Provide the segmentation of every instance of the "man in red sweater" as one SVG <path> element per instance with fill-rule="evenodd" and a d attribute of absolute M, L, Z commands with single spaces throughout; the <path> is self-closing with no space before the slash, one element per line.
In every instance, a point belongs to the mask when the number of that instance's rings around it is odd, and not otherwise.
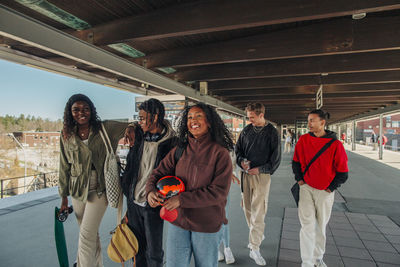
<path fill-rule="evenodd" d="M 326 238 L 326 226 L 330 218 L 331 213 L 334 200 L 334 190 L 346 181 L 348 176 L 347 155 L 341 142 L 336 137 L 336 133 L 325 129 L 326 121 L 330 115 L 321 110 L 312 110 L 308 116 L 308 126 L 310 130 L 309 134 L 302 135 L 296 145 L 292 163 L 292 167 L 296 180 L 300 186 L 300 198 L 298 206 L 298 212 L 301 225 L 300 236 L 300 249 L 302 261 L 302 267 L 312 267 L 315 265 L 319 267 L 327 267 L 323 260 L 323 256 L 325 252 Z M 304 174 L 306 167 L 322 147 L 333 139 L 335 140 L 310 166 L 306 173 Z"/>

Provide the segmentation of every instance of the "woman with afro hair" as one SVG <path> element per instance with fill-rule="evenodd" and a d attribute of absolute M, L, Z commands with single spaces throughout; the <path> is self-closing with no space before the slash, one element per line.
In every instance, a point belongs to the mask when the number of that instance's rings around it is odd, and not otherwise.
<path fill-rule="evenodd" d="M 156 207 L 164 200 L 164 207 L 168 210 L 178 209 L 178 218 L 168 225 L 168 231 L 166 245 L 166 267 L 185 267 L 190 265 L 190 261 L 193 254 L 196 267 L 218 267 L 218 248 L 222 235 L 221 226 L 228 223 L 224 212 L 232 176 L 232 164 L 229 151 L 233 149 L 232 136 L 213 107 L 203 103 L 199 103 L 193 106 L 187 107 L 183 112 L 178 131 L 178 149 L 183 150 L 180 158 L 176 160 L 175 154 L 176 148 L 172 149 L 154 171 L 147 183 L 146 189 L 149 206 Z M 157 193 L 156 184 L 159 179 L 168 175 L 174 175 L 180 178 L 185 184 L 185 191 L 178 195 L 165 200 Z"/>
<path fill-rule="evenodd" d="M 68 196 L 71 196 L 72 202 L 79 227 L 79 237 L 77 257 L 77 262 L 73 266 L 92 267 L 102 267 L 103 265 L 101 254 L 101 249 L 98 231 L 102 218 L 106 210 L 108 202 L 105 191 L 104 165 L 106 154 L 106 147 L 100 134 L 103 125 L 110 140 L 113 151 L 115 151 L 119 140 L 123 137 L 128 124 L 114 121 L 107 121 L 101 122 L 97 114 L 95 106 L 89 98 L 82 94 L 76 94 L 71 96 L 66 104 L 64 112 L 64 124 L 60 140 L 59 193 L 62 199 L 60 211 L 68 210 Z"/>

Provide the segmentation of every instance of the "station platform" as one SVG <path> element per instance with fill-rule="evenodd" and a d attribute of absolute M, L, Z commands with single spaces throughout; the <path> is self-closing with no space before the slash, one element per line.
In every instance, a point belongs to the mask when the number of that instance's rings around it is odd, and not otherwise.
<path fill-rule="evenodd" d="M 336 194 L 333 214 L 329 224 L 327 250 L 325 261 L 329 267 L 344 266 L 349 267 L 388 266 L 400 266 L 400 170 L 374 159 L 363 156 L 361 151 L 348 152 L 350 173 L 348 182 L 341 187 Z M 0 200 L 0 266 L 24 267 L 29 266 L 58 266 L 53 233 L 53 221 L 54 207 L 60 205 L 56 187 L 35 192 Z M 292 154 L 282 154 L 281 166 L 272 178 L 268 212 L 266 219 L 265 239 L 262 244 L 260 250 L 267 262 L 267 266 L 282 267 L 300 266 L 300 260 L 298 235 L 299 225 L 296 206 L 289 191 L 294 181 L 291 169 Z M 231 239 L 230 246 L 236 259 L 232 266 L 258 266 L 249 258 L 248 241 L 248 230 L 240 204 L 240 187 L 232 183 L 229 216 Z M 106 249 L 110 238 L 109 231 L 115 227 L 116 209 L 108 209 L 100 227 L 100 236 L 102 244 L 104 266 L 121 266 L 107 259 Z M 73 214 L 64 224 L 68 245 L 70 265 L 74 263 L 78 240 L 78 227 Z M 218 266 L 228 266 L 223 261 Z"/>

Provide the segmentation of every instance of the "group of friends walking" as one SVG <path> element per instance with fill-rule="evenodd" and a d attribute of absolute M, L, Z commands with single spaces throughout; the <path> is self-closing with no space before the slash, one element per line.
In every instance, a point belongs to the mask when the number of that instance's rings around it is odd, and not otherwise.
<path fill-rule="evenodd" d="M 71 197 L 79 227 L 79 242 L 75 267 L 103 267 L 99 234 L 99 227 L 108 204 L 104 173 L 104 164 L 107 151 L 101 136 L 105 131 L 115 152 L 119 140 L 123 137 L 130 147 L 126 167 L 121 178 L 121 185 L 128 204 L 127 213 L 128 225 L 138 239 L 139 249 L 136 259 L 136 267 L 162 267 L 166 259 L 166 267 L 187 267 L 193 257 L 196 267 L 218 267 L 218 260 L 225 260 L 228 265 L 236 261 L 229 246 L 228 199 L 231 182 L 237 182 L 241 186 L 243 210 L 249 230 L 249 257 L 262 266 L 267 264 L 260 252 L 260 246 L 265 237 L 265 218 L 268 208 L 268 199 L 272 176 L 279 166 L 281 159 L 281 142 L 277 129 L 265 119 L 265 107 L 259 103 L 247 104 L 246 111 L 250 124 L 244 128 L 235 144 L 231 134 L 213 107 L 201 102 L 184 108 L 176 133 L 166 119 L 163 103 L 153 98 L 142 103 L 139 107 L 139 121 L 131 124 L 113 121 L 101 121 L 91 100 L 85 94 L 72 95 L 65 106 L 61 145 L 59 191 L 62 200 L 61 211 L 68 209 L 68 196 Z M 320 110 L 313 110 L 308 116 L 309 133 L 301 136 L 296 145 L 292 165 L 296 180 L 300 186 L 299 216 L 301 224 L 300 239 L 302 266 L 326 266 L 323 261 L 326 239 L 325 230 L 331 214 L 335 190 L 347 179 L 347 157 L 341 142 L 337 140 L 335 134 L 325 129 L 328 114 Z M 156 182 L 168 174 L 179 177 L 185 185 L 185 191 L 167 199 L 157 191 Z M 163 246 L 163 234 L 164 222 L 160 217 L 161 204 L 168 210 L 178 209 L 178 217 L 167 225 L 165 256 Z M 304 173 L 307 166 L 318 151 L 330 141 L 330 146 Z M 177 158 L 178 151 L 183 152 Z"/>

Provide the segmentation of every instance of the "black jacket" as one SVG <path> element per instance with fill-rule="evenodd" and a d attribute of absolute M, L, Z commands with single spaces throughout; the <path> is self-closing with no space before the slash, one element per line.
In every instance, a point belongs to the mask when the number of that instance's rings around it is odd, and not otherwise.
<path fill-rule="evenodd" d="M 135 129 L 135 142 L 133 147 L 131 147 L 129 152 L 127 156 L 127 164 L 125 170 L 121 176 L 121 183 L 124 195 L 126 196 L 128 201 L 134 201 L 134 194 L 138 178 L 140 162 L 142 157 L 143 152 L 144 138 L 144 134 L 141 127 L 137 126 Z M 177 145 L 178 137 L 174 136 L 160 143 L 158 146 L 157 154 L 155 162 L 154 169 L 158 166 L 162 159 L 167 155 L 169 151 Z"/>
<path fill-rule="evenodd" d="M 250 168 L 258 167 L 261 174 L 262 173 L 273 174 L 280 165 L 281 157 L 281 142 L 276 129 L 272 124 L 269 123 L 258 132 L 252 124 L 247 125 L 243 130 L 240 135 L 235 148 L 236 158 L 237 163 L 241 168 L 241 162 L 245 159 L 250 160 Z"/>

